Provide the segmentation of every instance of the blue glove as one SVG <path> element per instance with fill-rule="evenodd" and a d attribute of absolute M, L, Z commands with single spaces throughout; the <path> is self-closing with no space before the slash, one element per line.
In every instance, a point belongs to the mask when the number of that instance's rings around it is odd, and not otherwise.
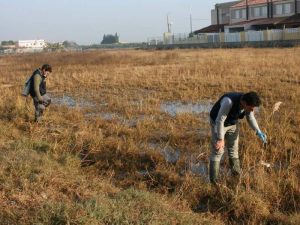
<path fill-rule="evenodd" d="M 256 134 L 262 141 L 263 143 L 267 143 L 267 138 L 266 134 L 261 131 L 257 131 Z"/>

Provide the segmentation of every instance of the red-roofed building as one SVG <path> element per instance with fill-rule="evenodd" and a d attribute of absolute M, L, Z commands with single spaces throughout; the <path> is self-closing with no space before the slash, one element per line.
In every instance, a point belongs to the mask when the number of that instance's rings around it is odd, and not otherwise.
<path fill-rule="evenodd" d="M 243 0 L 241 1 L 230 2 L 230 4 L 224 6 L 229 6 L 229 21 L 226 19 L 226 23 L 223 23 L 223 18 L 222 14 L 223 10 L 219 7 L 223 4 L 216 4 L 214 10 L 219 13 L 212 14 L 212 25 L 194 32 L 195 33 L 205 33 L 206 30 L 212 30 L 212 28 L 217 27 L 219 30 L 214 31 L 217 32 L 237 32 L 251 30 L 259 30 L 272 29 L 288 27 L 294 28 L 295 27 L 300 27 L 300 16 L 298 15 L 300 12 L 300 0 Z"/>
<path fill-rule="evenodd" d="M 258 5 L 262 4 L 266 4 L 268 1 L 266 0 L 248 0 L 248 6 Z M 245 0 L 241 1 L 239 1 L 241 2 L 237 4 L 232 7 L 232 8 L 245 7 L 247 5 L 247 1 Z M 281 0 L 273 0 L 273 3 L 279 1 L 283 1 Z M 270 0 L 269 0 L 270 3 L 272 1 Z"/>
<path fill-rule="evenodd" d="M 211 25 L 194 32 L 195 34 L 200 33 L 211 33 L 224 32 L 224 26 L 230 24 L 231 16 L 231 15 L 230 11 L 232 6 L 235 5 L 241 1 L 233 1 L 229 2 L 216 4 L 214 9 L 211 10 Z"/>
<path fill-rule="evenodd" d="M 300 20 L 293 23 L 285 23 L 289 20 L 288 18 L 297 14 L 300 12 L 300 0 L 243 0 L 235 5 L 231 6 L 231 17 L 230 24 L 224 28 L 226 32 L 234 32 L 250 30 L 260 30 L 280 28 L 287 27 L 300 27 Z"/>

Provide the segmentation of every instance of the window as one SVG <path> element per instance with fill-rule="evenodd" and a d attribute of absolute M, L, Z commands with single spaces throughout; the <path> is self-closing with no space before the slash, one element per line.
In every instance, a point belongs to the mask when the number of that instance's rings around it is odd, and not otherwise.
<path fill-rule="evenodd" d="M 239 10 L 235 10 L 235 19 L 239 19 L 240 18 L 240 14 Z"/>
<path fill-rule="evenodd" d="M 276 15 L 282 15 L 283 13 L 283 5 L 279 4 L 281 5 L 276 5 L 275 9 L 276 11 Z"/>
<path fill-rule="evenodd" d="M 234 18 L 237 19 L 245 19 L 246 17 L 246 9 L 242 9 L 238 10 L 235 10 L 234 13 Z"/>
<path fill-rule="evenodd" d="M 268 10 L 267 6 L 263 6 L 261 7 L 257 7 L 253 9 L 253 16 L 256 17 L 263 17 L 261 16 L 266 17 L 268 13 L 267 9 Z"/>
<path fill-rule="evenodd" d="M 242 9 L 241 12 L 242 10 L 242 18 L 245 19 L 246 17 L 246 9 Z"/>
<path fill-rule="evenodd" d="M 286 14 L 290 14 L 291 12 L 291 4 L 284 4 L 283 7 L 283 13 Z"/>
<path fill-rule="evenodd" d="M 257 7 L 255 8 L 254 9 L 254 17 L 259 17 L 260 15 L 260 9 L 261 8 Z"/>
<path fill-rule="evenodd" d="M 268 13 L 267 9 L 268 11 L 267 6 L 263 6 L 265 7 L 262 7 L 262 16 L 267 16 L 268 14 Z"/>

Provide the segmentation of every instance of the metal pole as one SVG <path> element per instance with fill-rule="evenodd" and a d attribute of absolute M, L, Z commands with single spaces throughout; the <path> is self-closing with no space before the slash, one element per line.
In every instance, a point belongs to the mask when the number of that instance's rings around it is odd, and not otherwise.
<path fill-rule="evenodd" d="M 267 18 L 270 18 L 270 4 L 269 0 L 267 0 Z"/>
<path fill-rule="evenodd" d="M 192 10 L 190 5 L 190 35 L 188 36 L 193 37 L 193 32 L 192 19 Z"/>
<path fill-rule="evenodd" d="M 217 22 L 218 28 L 220 23 L 219 20 L 219 5 L 217 4 L 215 6 L 216 8 L 217 18 Z"/>
<path fill-rule="evenodd" d="M 274 1 L 270 0 L 270 14 L 271 12 L 270 17 L 273 18 L 273 2 Z"/>
<path fill-rule="evenodd" d="M 249 20 L 249 11 L 248 0 L 246 0 L 246 20 Z"/>
<path fill-rule="evenodd" d="M 190 27 L 191 35 L 193 33 L 192 22 L 192 14 L 190 12 Z"/>

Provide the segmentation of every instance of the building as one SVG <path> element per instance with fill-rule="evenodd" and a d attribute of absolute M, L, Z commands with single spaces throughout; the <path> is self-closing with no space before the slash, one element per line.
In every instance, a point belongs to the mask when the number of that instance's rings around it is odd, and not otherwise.
<path fill-rule="evenodd" d="M 225 27 L 225 32 L 235 32 L 253 30 L 282 29 L 285 28 L 293 28 L 300 27 L 300 18 L 299 14 L 300 10 L 300 0 L 245 0 L 230 7 L 231 15 L 230 24 Z"/>
<path fill-rule="evenodd" d="M 195 34 L 200 33 L 211 33 L 224 32 L 224 26 L 230 24 L 231 18 L 231 12 L 230 10 L 231 6 L 238 4 L 238 3 L 242 1 L 231 1 L 233 2 L 222 3 L 216 4 L 214 8 L 214 9 L 211 10 L 211 25 L 194 32 Z"/>
<path fill-rule="evenodd" d="M 46 47 L 46 43 L 45 40 L 19 40 L 18 43 L 18 47 L 21 48 L 26 48 L 40 50 L 45 48 Z"/>
<path fill-rule="evenodd" d="M 215 9 L 212 10 L 212 24 L 209 26 L 193 32 L 196 34 L 201 33 L 211 33 L 222 32 L 229 33 L 246 31 L 253 30 L 257 31 L 262 30 L 274 29 L 293 28 L 300 27 L 300 0 L 244 0 L 240 1 L 236 1 L 227 3 L 217 4 L 215 5 Z"/>
<path fill-rule="evenodd" d="M 233 1 L 231 2 L 216 4 L 214 9 L 211 10 L 211 23 L 212 25 L 223 24 L 229 24 L 230 22 L 230 7 L 234 5 L 235 5 L 241 1 Z"/>

